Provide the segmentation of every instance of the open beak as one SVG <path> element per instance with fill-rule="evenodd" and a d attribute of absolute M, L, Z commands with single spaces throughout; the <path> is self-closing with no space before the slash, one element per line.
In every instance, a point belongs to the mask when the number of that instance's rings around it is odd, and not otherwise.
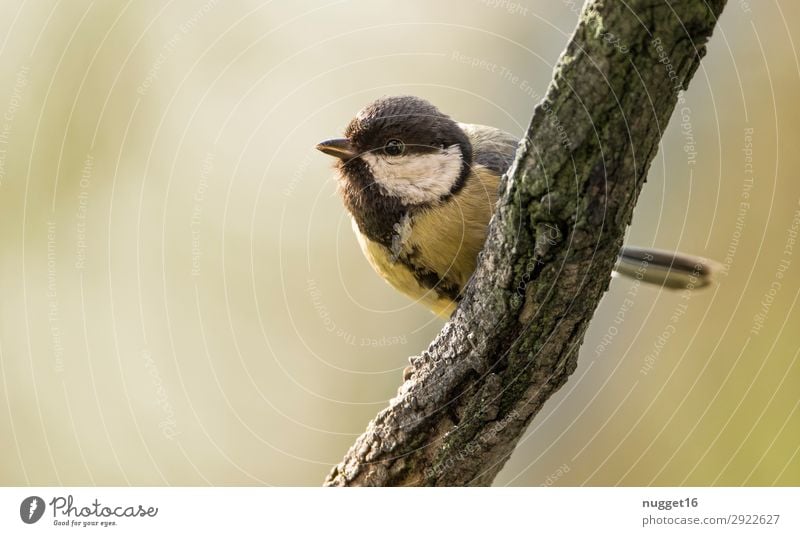
<path fill-rule="evenodd" d="M 356 153 L 349 139 L 347 138 L 337 138 L 323 141 L 316 145 L 316 149 L 324 153 L 344 160 L 348 160 L 356 156 Z"/>

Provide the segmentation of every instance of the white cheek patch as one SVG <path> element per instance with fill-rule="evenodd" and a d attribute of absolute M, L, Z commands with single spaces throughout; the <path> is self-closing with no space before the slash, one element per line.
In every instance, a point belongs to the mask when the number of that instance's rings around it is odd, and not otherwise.
<path fill-rule="evenodd" d="M 389 156 L 382 153 L 365 153 L 360 156 L 369 166 L 374 179 L 384 194 L 400 198 L 407 204 L 421 204 L 433 202 L 450 193 L 461 173 L 462 167 L 461 151 L 458 145 L 453 145 L 440 151 L 427 154 L 415 154 L 396 156 Z"/>

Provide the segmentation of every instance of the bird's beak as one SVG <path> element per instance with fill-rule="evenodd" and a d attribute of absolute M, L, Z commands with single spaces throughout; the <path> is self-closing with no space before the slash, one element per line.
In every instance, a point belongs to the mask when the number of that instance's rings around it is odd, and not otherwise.
<path fill-rule="evenodd" d="M 337 138 L 323 141 L 316 145 L 316 149 L 324 153 L 344 160 L 348 160 L 356 156 L 356 153 L 349 139 L 347 138 Z"/>

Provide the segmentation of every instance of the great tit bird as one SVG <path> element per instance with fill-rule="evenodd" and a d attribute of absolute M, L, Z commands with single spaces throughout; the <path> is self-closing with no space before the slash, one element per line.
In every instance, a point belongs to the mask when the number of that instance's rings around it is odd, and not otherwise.
<path fill-rule="evenodd" d="M 518 139 L 494 127 L 456 122 L 426 100 L 413 96 L 390 96 L 377 99 L 359 111 L 346 128 L 343 138 L 330 139 L 317 144 L 316 149 L 337 158 L 338 183 L 340 192 L 362 250 L 372 267 L 398 291 L 423 304 L 440 316 L 447 317 L 454 311 L 463 290 L 474 271 L 498 197 L 498 182 L 514 160 Z M 704 259 L 683 254 L 658 250 L 623 247 L 615 269 L 616 273 L 672 288 L 698 288 L 710 284 L 714 265 Z"/>

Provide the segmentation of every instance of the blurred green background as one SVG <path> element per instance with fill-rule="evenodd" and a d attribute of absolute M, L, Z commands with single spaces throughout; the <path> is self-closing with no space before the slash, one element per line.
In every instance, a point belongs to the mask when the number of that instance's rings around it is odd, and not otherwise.
<path fill-rule="evenodd" d="M 377 411 L 395 394 L 406 359 L 426 348 L 443 323 L 381 282 L 361 255 L 336 192 L 330 159 L 314 150 L 315 142 L 338 135 L 358 108 L 380 95 L 410 93 L 425 97 L 459 120 L 494 125 L 520 135 L 577 20 L 578 2 L 512 1 L 186 1 L 3 1 L 0 5 L 0 423 L 0 484 L 39 485 L 318 485 Z M 496 485 L 800 485 L 800 333 L 800 245 L 787 247 L 800 222 L 800 65 L 794 41 L 800 39 L 800 4 L 787 0 L 728 4 L 700 69 L 670 123 L 635 213 L 628 243 L 687 251 L 723 262 L 719 284 L 685 299 L 674 293 L 643 287 L 631 298 L 631 283 L 616 278 L 591 324 L 576 373 L 537 417 L 498 479 Z"/>

